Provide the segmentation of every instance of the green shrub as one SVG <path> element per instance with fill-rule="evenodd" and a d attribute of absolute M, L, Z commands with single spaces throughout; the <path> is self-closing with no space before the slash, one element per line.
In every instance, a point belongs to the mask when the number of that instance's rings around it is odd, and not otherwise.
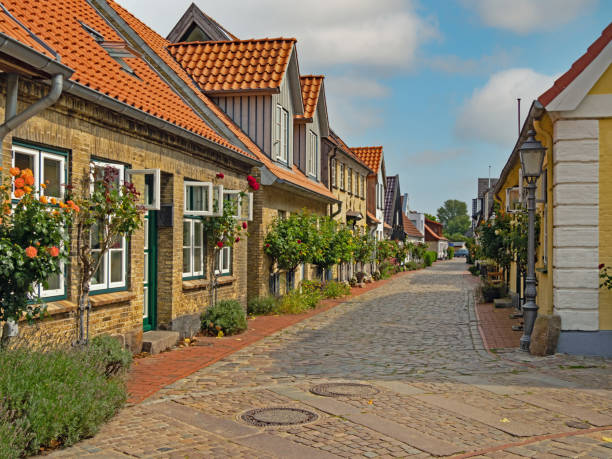
<path fill-rule="evenodd" d="M 202 331 L 208 334 L 215 336 L 232 335 L 244 331 L 247 327 L 246 315 L 242 307 L 238 301 L 234 300 L 223 300 L 208 308 L 202 315 Z"/>
<path fill-rule="evenodd" d="M 290 292 L 283 296 L 279 303 L 279 312 L 283 314 L 298 314 L 303 313 L 313 308 L 315 306 L 311 306 L 311 301 L 309 301 L 313 294 L 312 293 L 308 294 L 301 293 L 296 290 Z"/>
<path fill-rule="evenodd" d="M 372 279 L 375 281 L 379 281 L 381 279 L 381 275 L 380 271 L 374 271 L 372 274 Z"/>
<path fill-rule="evenodd" d="M 339 298 L 350 294 L 350 286 L 344 283 L 334 281 L 330 281 L 324 286 L 323 291 L 323 296 L 326 298 Z M 356 284 L 356 278 L 355 281 Z"/>
<path fill-rule="evenodd" d="M 453 259 L 455 251 L 454 252 L 454 247 L 448 247 L 447 251 L 448 259 Z"/>
<path fill-rule="evenodd" d="M 419 264 L 413 261 L 411 261 L 406 264 L 406 269 L 410 271 L 419 269 Z"/>
<path fill-rule="evenodd" d="M 264 297 L 259 297 L 251 299 L 248 303 L 247 308 L 247 313 L 250 315 L 267 315 L 274 314 L 278 312 L 278 299 L 273 296 L 268 296 Z"/>
<path fill-rule="evenodd" d="M 379 267 L 380 275 L 380 279 L 386 279 L 391 277 L 391 275 L 395 274 L 397 271 L 397 266 L 387 261 L 383 261 L 380 265 Z"/>
<path fill-rule="evenodd" d="M 300 286 L 303 293 L 310 293 L 314 291 L 316 291 L 320 292 L 322 289 L 322 282 L 319 280 L 305 280 L 301 282 Z"/>
<path fill-rule="evenodd" d="M 434 251 L 427 251 L 424 256 L 424 263 L 426 267 L 432 266 L 433 262 L 437 260 L 437 253 Z"/>
<path fill-rule="evenodd" d="M 118 340 L 108 335 L 101 335 L 93 338 L 91 341 L 86 354 L 90 360 L 90 363 L 106 376 L 109 377 L 119 374 L 123 374 L 130 368 L 132 361 L 132 354 L 124 348 Z"/>
<path fill-rule="evenodd" d="M 0 433 L 0 457 L 18 457 L 38 453 L 40 449 L 58 443 L 68 447 L 84 437 L 93 436 L 102 424 L 111 418 L 125 402 L 127 395 L 124 376 L 117 376 L 118 372 L 107 375 L 107 363 L 115 360 L 108 356 L 119 356 L 116 347 L 104 338 L 89 347 L 41 352 L 25 349 L 13 349 L 0 352 Z M 121 355 L 120 360 L 128 366 L 130 360 Z"/>
<path fill-rule="evenodd" d="M 478 266 L 474 265 L 473 266 L 469 266 L 468 269 L 471 274 L 475 276 L 477 276 L 480 274 L 480 270 L 479 270 Z"/>
<path fill-rule="evenodd" d="M 506 294 L 506 287 L 503 283 L 499 284 L 500 283 L 494 283 L 487 281 L 483 283 L 482 288 L 482 295 L 485 303 L 490 303 L 495 299 L 504 297 Z"/>

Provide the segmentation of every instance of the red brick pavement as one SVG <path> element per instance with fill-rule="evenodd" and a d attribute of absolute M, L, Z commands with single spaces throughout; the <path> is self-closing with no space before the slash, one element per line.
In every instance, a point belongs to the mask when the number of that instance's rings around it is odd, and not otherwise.
<path fill-rule="evenodd" d="M 390 279 L 367 284 L 364 288 L 352 288 L 349 296 L 335 300 L 325 300 L 315 309 L 303 314 L 293 315 L 267 316 L 259 316 L 249 321 L 248 330 L 239 335 L 220 338 L 208 337 L 199 337 L 195 345 L 178 349 L 136 360 L 132 367 L 128 382 L 129 403 L 139 403 L 152 395 L 162 388 L 222 359 L 226 356 L 235 352 L 265 337 L 315 315 L 330 309 L 350 299 L 385 285 Z M 396 274 L 392 279 L 409 275 L 416 271 L 411 271 Z"/>
<path fill-rule="evenodd" d="M 520 324 L 518 319 L 510 319 L 509 316 L 515 310 L 511 308 L 495 308 L 492 303 L 476 304 L 476 313 L 478 320 L 480 333 L 486 349 L 491 349 L 514 348 L 519 346 L 519 342 L 522 332 L 512 330 L 512 326 Z"/>

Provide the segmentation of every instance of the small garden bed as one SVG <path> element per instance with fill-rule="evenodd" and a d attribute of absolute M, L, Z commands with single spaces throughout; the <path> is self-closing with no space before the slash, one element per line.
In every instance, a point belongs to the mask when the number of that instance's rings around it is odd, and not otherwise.
<path fill-rule="evenodd" d="M 103 424 L 113 417 L 124 404 L 127 397 L 125 375 L 131 363 L 131 354 L 123 349 L 118 341 L 110 337 L 96 337 L 88 347 L 55 350 L 43 352 L 26 349 L 0 350 L 0 451 L 0 458 L 16 458 L 37 454 L 44 450 L 71 445 L 84 438 L 93 436 Z"/>

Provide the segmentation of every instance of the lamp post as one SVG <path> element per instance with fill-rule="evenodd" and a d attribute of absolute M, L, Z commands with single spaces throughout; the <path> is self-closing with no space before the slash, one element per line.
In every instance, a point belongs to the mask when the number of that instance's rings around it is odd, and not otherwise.
<path fill-rule="evenodd" d="M 535 258 L 535 200 L 536 182 L 542 171 L 542 165 L 546 150 L 539 141 L 535 139 L 536 132 L 532 129 L 528 133 L 528 138 L 521 146 L 519 150 L 522 171 L 524 179 L 527 181 L 528 199 L 528 238 L 527 271 L 525 291 L 525 298 L 526 302 L 523 306 L 524 328 L 524 333 L 520 340 L 520 347 L 522 351 L 529 352 L 531 337 L 535 321 L 537 317 L 538 307 L 535 301 L 536 295 Z"/>

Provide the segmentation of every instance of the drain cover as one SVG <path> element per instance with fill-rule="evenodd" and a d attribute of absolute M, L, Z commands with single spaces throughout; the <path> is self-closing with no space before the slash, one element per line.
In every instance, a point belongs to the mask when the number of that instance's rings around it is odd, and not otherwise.
<path fill-rule="evenodd" d="M 249 424 L 261 427 L 272 426 L 284 426 L 308 423 L 318 419 L 318 415 L 313 412 L 301 409 L 284 407 L 275 407 L 273 408 L 261 408 L 248 411 L 241 415 L 241 419 Z"/>
<path fill-rule="evenodd" d="M 376 394 L 380 391 L 371 385 L 355 383 L 328 383 L 318 385 L 311 388 L 309 391 L 317 395 L 332 397 L 340 397 L 344 396 L 355 397 L 367 397 Z"/>

